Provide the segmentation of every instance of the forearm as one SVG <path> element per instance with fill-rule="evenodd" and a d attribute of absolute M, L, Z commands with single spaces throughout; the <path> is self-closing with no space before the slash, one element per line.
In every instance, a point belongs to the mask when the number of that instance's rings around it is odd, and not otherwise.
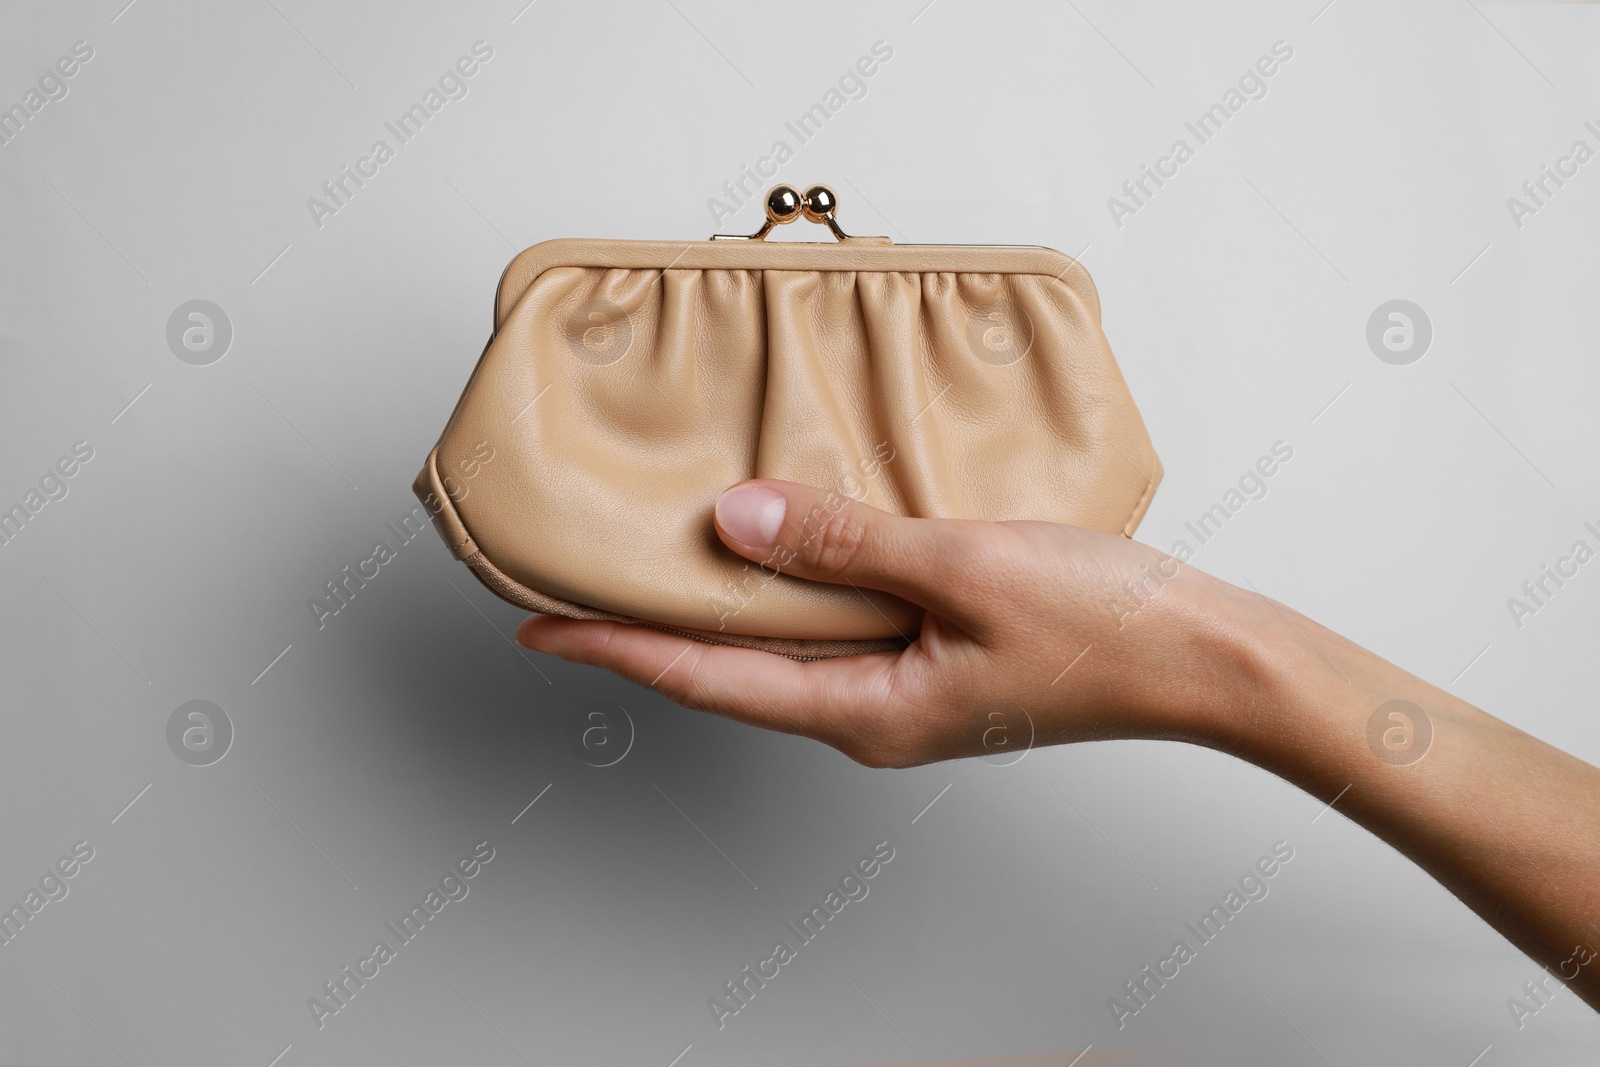
<path fill-rule="evenodd" d="M 1218 746 L 1256 763 L 1326 801 L 1406 855 L 1598 1010 L 1600 1005 L 1600 835 L 1600 771 L 1428 684 L 1281 605 L 1251 597 L 1231 633 L 1241 661 L 1251 664 L 1243 711 L 1214 736 Z"/>

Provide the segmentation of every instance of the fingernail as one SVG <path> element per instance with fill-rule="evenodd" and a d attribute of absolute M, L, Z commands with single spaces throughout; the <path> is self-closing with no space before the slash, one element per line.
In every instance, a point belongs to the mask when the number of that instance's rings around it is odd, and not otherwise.
<path fill-rule="evenodd" d="M 772 490 L 757 486 L 744 485 L 735 487 L 725 492 L 718 500 L 715 511 L 718 524 L 732 538 L 752 548 L 766 548 L 775 543 L 786 512 L 786 500 L 783 495 Z"/>

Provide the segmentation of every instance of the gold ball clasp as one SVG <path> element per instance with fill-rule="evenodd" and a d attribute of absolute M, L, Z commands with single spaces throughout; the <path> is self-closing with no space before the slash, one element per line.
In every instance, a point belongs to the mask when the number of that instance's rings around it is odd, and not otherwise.
<path fill-rule="evenodd" d="M 769 190 L 766 199 L 765 209 L 768 220 L 774 224 L 786 224 L 794 222 L 800 217 L 804 209 L 804 203 L 800 193 L 789 185 L 778 185 Z"/>
<path fill-rule="evenodd" d="M 834 214 L 838 205 L 837 195 L 828 185 L 816 184 L 806 190 L 803 197 L 804 213 L 806 218 L 815 223 L 822 223 Z"/>

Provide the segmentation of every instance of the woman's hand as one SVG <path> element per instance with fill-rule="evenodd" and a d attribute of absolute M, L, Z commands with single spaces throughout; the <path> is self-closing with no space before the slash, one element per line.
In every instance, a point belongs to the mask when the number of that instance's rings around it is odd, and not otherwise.
<path fill-rule="evenodd" d="M 1251 673 L 1219 608 L 1244 606 L 1238 591 L 1127 538 L 1047 523 L 904 519 L 794 482 L 762 481 L 738 485 L 723 495 L 716 508 L 717 532 L 730 549 L 755 562 L 792 558 L 781 570 L 801 578 L 891 592 L 927 610 L 920 634 L 905 651 L 802 663 L 764 652 L 705 644 L 646 627 L 536 615 L 522 624 L 517 637 L 527 647 L 611 669 L 686 706 L 821 740 L 870 766 L 903 766 L 993 751 L 995 738 L 1050 743 L 1090 739 L 1152 737 L 1207 741 L 1237 727 L 1250 702 L 1245 691 Z"/>

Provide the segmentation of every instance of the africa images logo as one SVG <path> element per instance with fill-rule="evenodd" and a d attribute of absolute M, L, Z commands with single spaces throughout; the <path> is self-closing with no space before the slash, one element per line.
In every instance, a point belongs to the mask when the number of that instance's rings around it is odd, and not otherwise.
<path fill-rule="evenodd" d="M 1021 309 L 1006 302 L 995 306 L 976 309 L 968 316 L 967 337 L 971 351 L 981 360 L 999 366 L 1008 366 L 1024 358 L 1032 349 L 1034 338 L 1033 320 Z"/>
<path fill-rule="evenodd" d="M 339 213 L 369 181 L 377 177 L 382 167 L 396 157 L 397 151 L 418 136 L 431 119 L 440 113 L 449 102 L 464 99 L 470 91 L 470 82 L 494 56 L 494 49 L 484 40 L 473 42 L 469 55 L 462 55 L 438 77 L 436 85 L 430 85 L 417 100 L 392 121 L 385 122 L 384 127 L 394 140 L 394 144 L 381 137 L 374 141 L 366 154 L 356 158 L 354 165 L 342 164 L 337 174 L 322 184 L 322 196 L 307 197 L 306 204 L 311 220 L 319 231 L 324 227 L 326 219 Z"/>
<path fill-rule="evenodd" d="M 50 103 L 64 100 L 70 92 L 69 81 L 96 55 L 93 46 L 85 40 L 79 40 L 71 46 L 70 54 L 62 55 L 37 80 L 36 87 L 30 87 L 24 94 L 20 102 L 0 111 L 0 146 L 8 145 L 24 131 Z"/>
<path fill-rule="evenodd" d="M 1196 921 L 1183 923 L 1187 933 L 1194 938 L 1195 945 L 1181 937 L 1174 942 L 1167 956 L 1158 960 L 1154 966 L 1146 965 L 1135 977 L 1124 984 L 1122 997 L 1114 996 L 1108 999 L 1108 1008 L 1119 1030 L 1151 1004 L 1157 993 L 1181 974 L 1183 969 L 1198 957 L 1199 950 L 1213 941 L 1253 902 L 1264 900 L 1270 892 L 1269 880 L 1276 876 L 1295 856 L 1295 849 L 1286 840 L 1279 840 L 1237 879 L 1220 900 Z"/>
<path fill-rule="evenodd" d="M 573 312 L 566 323 L 566 337 L 569 348 L 576 359 L 593 366 L 608 366 L 621 360 L 632 346 L 633 335 L 631 318 L 623 309 L 605 299 L 597 299 L 586 303 Z"/>
<path fill-rule="evenodd" d="M 327 1019 L 342 1012 L 366 985 L 377 978 L 385 967 L 396 959 L 400 950 L 418 937 L 430 922 L 441 914 L 448 904 L 464 900 L 470 892 L 469 884 L 496 855 L 495 848 L 486 840 L 478 843 L 470 853 L 448 868 L 435 887 L 429 887 L 421 902 L 414 905 L 396 921 L 384 922 L 384 927 L 396 942 L 391 946 L 388 939 L 377 939 L 368 955 L 345 967 L 322 985 L 321 995 L 308 998 L 306 1003 L 318 1030 L 324 1029 Z"/>
<path fill-rule="evenodd" d="M 787 937 L 775 942 L 770 953 L 752 967 L 748 964 L 722 988 L 726 998 L 710 997 L 706 1003 L 719 1031 L 725 1027 L 728 1019 L 740 1013 L 768 983 L 779 977 L 783 968 L 797 959 L 799 950 L 821 935 L 827 924 L 841 914 L 848 904 L 864 900 L 870 891 L 869 880 L 875 878 L 895 856 L 895 850 L 886 840 L 873 845 L 872 852 L 851 866 L 835 888 L 830 888 L 820 905 L 814 907 L 797 921 L 785 923 L 786 931 L 794 936 L 795 944 L 791 945 Z"/>

